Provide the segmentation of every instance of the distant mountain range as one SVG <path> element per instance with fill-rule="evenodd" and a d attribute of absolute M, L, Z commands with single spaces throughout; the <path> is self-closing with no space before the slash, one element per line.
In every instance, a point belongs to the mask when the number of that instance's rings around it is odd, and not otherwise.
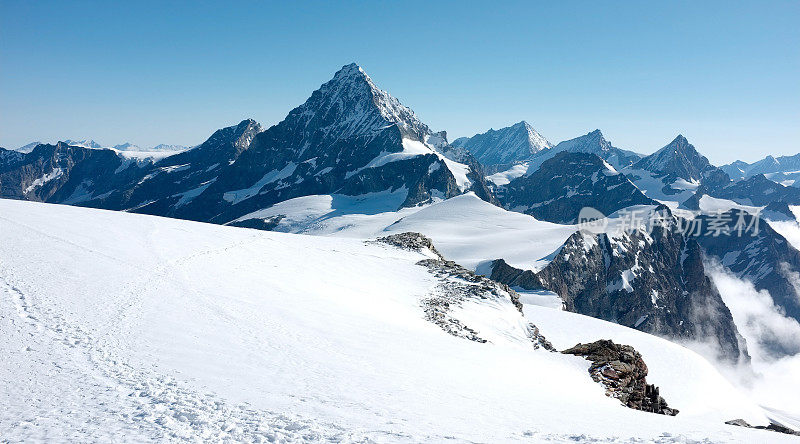
<path fill-rule="evenodd" d="M 74 146 L 95 149 L 111 149 L 123 152 L 144 152 L 175 153 L 184 151 L 192 147 L 181 145 L 175 145 L 161 144 L 148 148 L 143 148 L 128 142 L 122 144 L 111 146 L 104 146 L 95 141 L 90 139 L 80 140 L 72 140 L 68 139 L 63 142 L 70 146 Z M 45 143 L 36 141 L 25 145 L 16 149 L 16 151 L 24 153 L 29 153 L 37 146 Z"/>
<path fill-rule="evenodd" d="M 800 153 L 792 156 L 781 156 L 776 158 L 770 155 L 761 160 L 749 164 L 742 161 L 738 161 L 719 167 L 723 170 L 734 180 L 738 181 L 750 178 L 758 175 L 762 175 L 771 180 L 786 186 L 791 186 L 800 187 Z"/>
<path fill-rule="evenodd" d="M 466 195 L 482 200 L 483 213 L 466 213 L 448 230 L 487 225 L 501 230 L 507 220 L 545 221 L 562 232 L 576 232 L 580 209 L 591 206 L 607 216 L 631 208 L 660 209 L 671 221 L 658 239 L 640 233 L 621 238 L 599 233 L 594 237 L 566 236 L 545 260 L 553 264 L 541 271 L 516 267 L 490 269 L 515 254 L 511 248 L 501 257 L 472 257 L 483 271 L 501 281 L 554 292 L 572 310 L 671 338 L 714 339 L 731 361 L 748 355 L 729 314 L 713 325 L 690 302 L 727 309 L 705 274 L 703 255 L 716 257 L 738 276 L 771 293 L 774 301 L 787 315 L 800 320 L 792 276 L 800 272 L 800 253 L 777 232 L 765 230 L 761 237 L 726 243 L 705 237 L 693 239 L 675 227 L 695 217 L 709 217 L 708 205 L 726 211 L 736 208 L 770 208 L 770 214 L 793 220 L 790 205 L 800 205 L 800 189 L 786 186 L 800 170 L 800 156 L 771 158 L 752 164 L 740 162 L 715 168 L 682 134 L 648 157 L 613 146 L 599 130 L 553 145 L 525 121 L 449 143 L 445 132 L 431 130 L 412 110 L 381 89 L 359 66 L 349 63 L 277 124 L 266 129 L 251 119 L 218 130 L 197 147 L 161 145 L 145 150 L 129 143 L 106 148 L 92 140 L 29 144 L 16 150 L 0 150 L 0 197 L 75 205 L 258 228 L 315 232 L 323 220 L 351 217 L 343 227 L 364 225 L 378 216 L 424 234 L 429 225 L 416 225 L 403 215 Z M 541 243 L 543 238 L 526 240 Z"/>

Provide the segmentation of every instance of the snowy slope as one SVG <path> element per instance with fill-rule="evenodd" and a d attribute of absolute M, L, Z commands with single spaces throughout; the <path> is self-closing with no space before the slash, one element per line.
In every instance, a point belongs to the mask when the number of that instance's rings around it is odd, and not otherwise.
<path fill-rule="evenodd" d="M 258 218 L 267 219 L 279 216 L 284 216 L 273 230 L 296 233 L 368 238 L 409 231 L 419 232 L 431 238 L 439 250 L 448 258 L 472 270 L 495 259 L 502 258 L 517 267 L 534 270 L 545 266 L 549 257 L 577 228 L 573 225 L 563 225 L 540 221 L 525 214 L 508 211 L 483 201 L 472 192 L 432 204 L 392 211 L 396 201 L 402 201 L 403 195 L 396 193 L 373 193 L 357 197 L 336 195 L 310 196 L 289 200 L 242 217 L 240 221 Z"/>
<path fill-rule="evenodd" d="M 0 326 L 2 341 L 0 435 L 9 440 L 102 441 L 182 440 L 203 441 L 313 440 L 398 442 L 526 440 L 628 442 L 632 440 L 680 442 L 708 439 L 717 442 L 792 442 L 792 437 L 722 425 L 733 416 L 764 424 L 759 408 L 737 396 L 709 367 L 688 350 L 666 344 L 643 350 L 655 381 L 671 404 L 683 411 L 675 418 L 624 409 L 588 377 L 586 360 L 535 349 L 515 336 L 513 313 L 467 304 L 465 318 L 495 319 L 496 332 L 483 321 L 483 334 L 496 340 L 483 344 L 451 336 L 423 319 L 419 302 L 435 288 L 438 280 L 415 262 L 426 256 L 357 240 L 273 233 L 146 216 L 2 199 L 0 203 Z M 576 315 L 551 310 L 527 312 L 560 347 L 576 340 L 568 325 Z M 652 337 L 630 331 L 629 342 L 662 344 Z M 614 334 L 606 323 L 589 320 L 596 334 Z M 689 382 L 666 376 L 679 368 Z"/>

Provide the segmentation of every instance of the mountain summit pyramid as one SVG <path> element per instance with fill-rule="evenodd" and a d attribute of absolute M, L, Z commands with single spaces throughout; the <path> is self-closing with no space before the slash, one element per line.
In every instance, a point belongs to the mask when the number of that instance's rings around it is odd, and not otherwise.
<path fill-rule="evenodd" d="M 488 166 L 510 164 L 527 160 L 543 150 L 549 149 L 553 146 L 527 122 L 521 121 L 511 126 L 497 130 L 491 129 L 484 133 L 467 138 L 460 138 L 453 141 L 453 146 L 466 149 L 470 152 L 482 163 Z"/>
<path fill-rule="evenodd" d="M 350 64 L 343 67 L 276 125 L 264 130 L 253 119 L 216 131 L 206 142 L 192 149 L 159 160 L 136 162 L 125 160 L 109 149 L 89 154 L 84 147 L 64 146 L 60 158 L 69 160 L 54 163 L 47 159 L 39 159 L 46 151 L 34 152 L 14 161 L 14 165 L 39 165 L 36 169 L 0 171 L 4 190 L 14 190 L 14 197 L 26 192 L 35 200 L 130 211 L 209 222 L 224 223 L 288 199 L 310 195 L 342 194 L 352 196 L 383 192 L 391 193 L 398 206 L 411 206 L 437 198 L 447 198 L 472 190 L 482 197 L 490 199 L 481 165 L 469 154 L 453 161 L 442 154 L 450 148 L 444 132 L 434 133 L 407 107 L 377 86 L 360 66 Z M 95 163 L 90 167 L 81 164 L 91 154 Z M 49 177 L 46 187 L 38 183 Z"/>

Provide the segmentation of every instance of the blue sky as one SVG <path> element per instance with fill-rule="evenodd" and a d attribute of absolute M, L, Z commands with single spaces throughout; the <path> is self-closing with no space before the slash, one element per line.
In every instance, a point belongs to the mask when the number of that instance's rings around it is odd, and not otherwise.
<path fill-rule="evenodd" d="M 715 163 L 756 159 L 768 154 L 800 153 L 800 1 L 773 2 L 437 2 L 38 2 L 2 0 L 0 4 L 0 147 L 16 147 L 31 141 L 91 138 L 108 145 L 128 141 L 140 145 L 201 143 L 216 129 L 251 117 L 268 126 L 278 122 L 345 63 L 358 62 L 378 84 L 409 106 L 435 130 L 447 130 L 451 139 L 527 120 L 553 143 L 600 128 L 613 145 L 649 154 L 682 133 Z"/>

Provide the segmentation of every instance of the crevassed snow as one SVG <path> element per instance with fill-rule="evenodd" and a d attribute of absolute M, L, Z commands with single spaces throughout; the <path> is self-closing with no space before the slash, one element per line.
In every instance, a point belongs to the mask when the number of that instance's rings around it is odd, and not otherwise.
<path fill-rule="evenodd" d="M 231 191 L 227 192 L 223 194 L 223 199 L 233 204 L 236 204 L 255 195 L 266 185 L 291 176 L 294 172 L 297 166 L 294 162 L 289 162 L 285 167 L 280 170 L 273 170 L 267 173 L 259 180 L 249 188 Z"/>
<path fill-rule="evenodd" d="M 496 342 L 483 344 L 453 337 L 423 318 L 420 303 L 438 280 L 415 262 L 426 256 L 360 240 L 272 233 L 141 215 L 0 199 L 0 354 L 0 380 L 13 382 L 0 391 L 0 429 L 5 440 L 111 441 L 123 438 L 132 441 L 505 441 L 684 442 L 708 440 L 715 442 L 792 442 L 793 437 L 723 425 L 722 420 L 740 417 L 760 425 L 766 421 L 758 408 L 740 397 L 705 361 L 682 347 L 624 327 L 552 309 L 526 305 L 526 315 L 560 348 L 604 336 L 636 346 L 647 360 L 651 380 L 681 415 L 670 417 L 629 410 L 610 397 L 587 374 L 587 360 L 534 349 L 525 341 L 502 335 L 520 314 L 464 305 L 459 311 Z"/>

